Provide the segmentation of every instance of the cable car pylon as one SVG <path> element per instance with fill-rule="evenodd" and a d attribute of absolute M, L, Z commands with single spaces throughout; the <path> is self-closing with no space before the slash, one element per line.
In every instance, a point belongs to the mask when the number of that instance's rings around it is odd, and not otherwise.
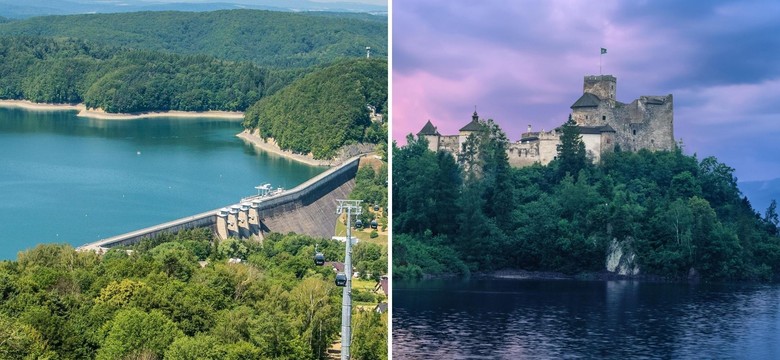
<path fill-rule="evenodd" d="M 344 273 L 336 274 L 336 286 L 343 286 L 342 311 L 341 351 L 341 360 L 346 360 L 350 359 L 351 332 L 351 317 L 352 301 L 351 296 L 352 276 L 351 253 L 352 249 L 351 224 L 351 220 L 352 216 L 358 216 L 362 214 L 361 200 L 337 200 L 338 204 L 336 212 L 339 215 L 345 212 L 347 218 L 346 231 L 346 246 L 344 266 Z M 343 281 L 343 285 L 339 284 Z"/>

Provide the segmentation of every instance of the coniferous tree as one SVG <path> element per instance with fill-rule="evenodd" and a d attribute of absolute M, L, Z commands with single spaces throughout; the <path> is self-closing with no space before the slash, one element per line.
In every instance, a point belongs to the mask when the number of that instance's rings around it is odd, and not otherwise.
<path fill-rule="evenodd" d="M 511 182 L 510 168 L 508 160 L 507 151 L 508 139 L 506 135 L 491 118 L 485 124 L 486 131 L 482 143 L 480 154 L 483 163 L 482 172 L 484 176 L 485 188 L 484 196 L 487 205 L 484 210 L 485 214 L 489 217 L 497 219 L 496 223 L 500 226 L 508 223 L 505 219 L 513 209 L 513 186 Z"/>
<path fill-rule="evenodd" d="M 562 176 L 568 173 L 575 177 L 580 170 L 586 167 L 587 161 L 585 146 L 576 123 L 570 115 L 567 122 L 561 128 L 560 142 L 557 146 L 560 176 Z"/>
<path fill-rule="evenodd" d="M 777 213 L 777 202 L 773 199 L 770 204 L 765 213 L 764 221 L 767 223 L 768 229 L 772 234 L 777 234 L 778 230 L 778 224 L 780 224 L 780 220 Z"/>

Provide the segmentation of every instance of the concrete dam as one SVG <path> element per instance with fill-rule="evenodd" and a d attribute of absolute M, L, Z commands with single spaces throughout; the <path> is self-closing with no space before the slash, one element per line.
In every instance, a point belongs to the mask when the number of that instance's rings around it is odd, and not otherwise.
<path fill-rule="evenodd" d="M 183 230 L 205 227 L 209 227 L 221 240 L 230 237 L 262 240 L 265 234 L 272 232 L 284 233 L 293 232 L 316 237 L 329 238 L 333 236 L 337 219 L 336 210 L 337 199 L 346 199 L 355 185 L 355 179 L 361 156 L 356 156 L 346 161 L 341 165 L 328 170 L 292 189 L 268 196 L 255 196 L 244 199 L 239 203 L 116 236 L 80 246 L 78 250 L 103 251 L 115 246 L 128 245 L 166 233 L 176 233 Z"/>

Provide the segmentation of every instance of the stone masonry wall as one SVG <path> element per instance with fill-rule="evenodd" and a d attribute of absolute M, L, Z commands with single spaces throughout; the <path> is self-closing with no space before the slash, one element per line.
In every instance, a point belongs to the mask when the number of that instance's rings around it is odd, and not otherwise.
<path fill-rule="evenodd" d="M 603 100 L 616 100 L 616 77 L 609 75 L 598 75 L 600 76 L 591 75 L 589 76 L 585 76 L 584 80 L 583 93 L 591 93 Z"/>
<path fill-rule="evenodd" d="M 657 150 L 671 150 L 675 146 L 673 130 L 673 95 L 648 97 L 644 96 L 632 102 L 615 108 L 615 119 L 611 126 L 616 130 L 615 140 L 622 150 L 635 151 L 642 149 Z"/>
<path fill-rule="evenodd" d="M 439 149 L 442 150 L 447 151 L 453 154 L 457 159 L 457 155 L 459 152 L 459 135 L 453 135 L 451 136 L 441 136 L 439 140 Z"/>
<path fill-rule="evenodd" d="M 509 144 L 507 151 L 508 158 L 510 166 L 519 167 L 529 166 L 535 163 L 540 163 L 539 148 L 539 142 L 527 142 L 525 143 L 517 142 Z"/>

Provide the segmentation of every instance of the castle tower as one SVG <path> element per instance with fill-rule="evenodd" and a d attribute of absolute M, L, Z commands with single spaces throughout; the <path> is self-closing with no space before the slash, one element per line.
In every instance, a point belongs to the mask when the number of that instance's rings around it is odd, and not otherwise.
<path fill-rule="evenodd" d="M 458 147 L 459 152 L 463 150 L 463 145 L 468 137 L 470 135 L 475 132 L 480 131 L 482 129 L 479 123 L 479 117 L 475 109 L 472 115 L 472 119 L 469 123 L 459 130 Z"/>
<path fill-rule="evenodd" d="M 427 141 L 429 150 L 434 152 L 438 151 L 439 147 L 440 134 L 438 132 L 435 126 L 434 127 L 429 119 L 422 129 L 417 134 L 418 139 L 423 136 Z"/>
<path fill-rule="evenodd" d="M 610 100 L 614 102 L 616 99 L 616 77 L 609 75 L 592 75 L 584 77 L 583 93 L 590 93 L 595 95 L 602 100 Z"/>
<path fill-rule="evenodd" d="M 572 111 L 572 119 L 580 126 L 600 126 L 613 124 L 614 118 L 614 108 L 618 102 L 615 100 L 616 88 L 616 78 L 611 75 L 591 75 L 584 77 L 583 94 L 571 107 Z"/>

